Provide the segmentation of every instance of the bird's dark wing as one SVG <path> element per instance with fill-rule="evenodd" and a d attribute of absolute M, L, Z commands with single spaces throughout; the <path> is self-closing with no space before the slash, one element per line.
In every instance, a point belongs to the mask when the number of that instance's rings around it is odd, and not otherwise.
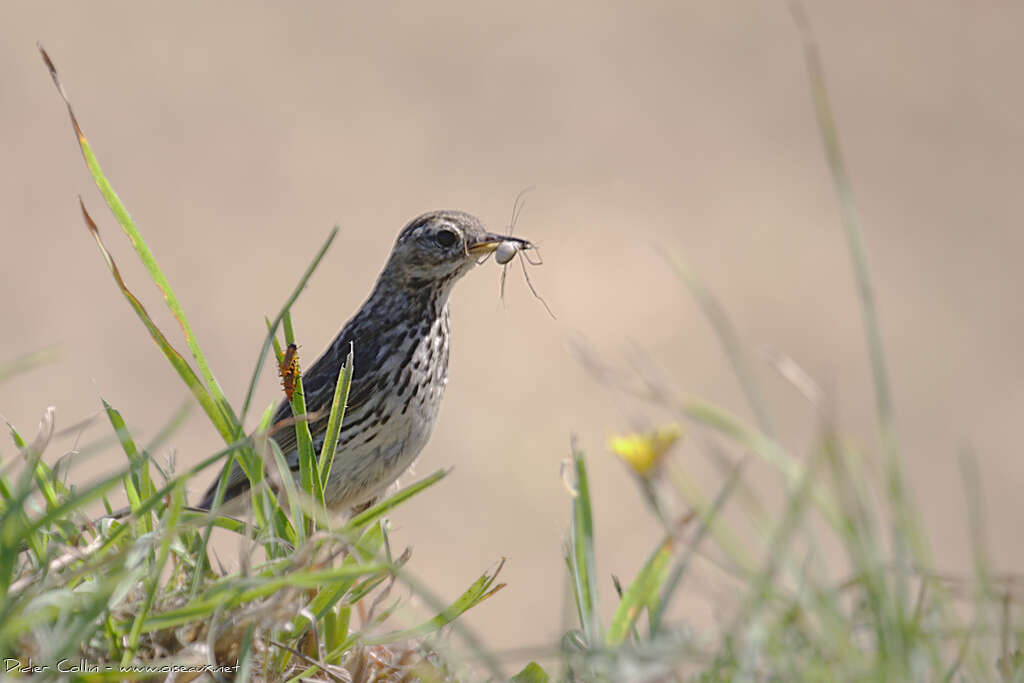
<path fill-rule="evenodd" d="M 357 414 L 363 414 L 373 399 L 380 394 L 378 382 L 383 381 L 383 366 L 390 353 L 400 348 L 406 353 L 416 346 L 401 342 L 407 341 L 414 331 L 407 323 L 407 312 L 402 306 L 391 306 L 383 309 L 373 306 L 371 298 L 345 326 L 327 349 L 302 375 L 303 386 L 308 414 L 316 414 L 309 424 L 314 439 L 325 431 L 338 376 L 343 368 L 350 348 L 354 351 L 353 372 L 345 418 L 341 428 L 339 444 L 345 443 L 347 433 L 358 420 Z M 294 427 L 288 424 L 272 434 L 293 469 L 297 470 L 296 439 Z M 248 479 L 236 462 L 230 474 L 224 500 L 228 500 L 244 492 L 249 486 Z M 278 406 L 271 424 L 275 424 L 292 417 L 290 402 L 282 401 Z M 219 477 L 206 492 L 199 506 L 208 509 L 212 505 Z"/>
<path fill-rule="evenodd" d="M 309 421 L 309 429 L 314 438 L 319 434 L 325 432 L 329 418 L 333 393 L 337 380 L 337 372 L 330 382 L 331 393 L 327 399 L 315 409 L 307 402 L 307 414 L 314 416 Z M 353 372 L 353 378 L 350 387 L 348 401 L 346 405 L 346 413 L 350 415 L 368 402 L 372 393 L 372 384 L 364 381 Z M 272 433 L 272 437 L 278 444 L 284 454 L 288 455 L 297 448 L 295 428 L 292 423 L 283 426 Z M 275 414 L 272 424 L 277 424 L 292 417 L 292 411 L 290 403 L 286 401 L 282 401 Z M 345 430 L 345 423 L 343 420 L 340 436 L 343 440 Z M 289 456 L 289 462 L 293 461 L 294 457 Z"/>
<path fill-rule="evenodd" d="M 339 360 L 333 352 L 335 347 L 340 345 L 336 341 L 303 375 L 303 384 L 306 391 L 308 414 L 317 414 L 308 424 L 315 441 L 316 435 L 326 431 L 332 401 L 338 375 L 344 366 L 345 354 Z M 366 372 L 361 372 L 354 363 L 346 413 L 351 414 L 368 401 L 373 392 L 373 381 L 364 381 Z M 278 444 L 292 469 L 298 470 L 296 435 L 293 423 L 288 423 L 272 432 L 271 436 Z M 223 500 L 227 501 L 238 496 L 249 488 L 249 479 L 236 461 L 230 471 Z M 277 424 L 292 417 L 291 403 L 283 399 L 276 409 L 271 425 Z M 208 510 L 212 506 L 220 476 L 207 489 L 198 507 Z M 344 420 L 338 442 L 343 442 L 346 429 Z M 343 346 L 346 354 L 350 344 L 344 342 Z"/>

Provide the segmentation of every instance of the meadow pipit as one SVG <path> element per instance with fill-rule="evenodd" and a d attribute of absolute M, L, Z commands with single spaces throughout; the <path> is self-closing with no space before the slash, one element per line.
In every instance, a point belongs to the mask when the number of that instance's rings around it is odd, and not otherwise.
<path fill-rule="evenodd" d="M 528 241 L 487 232 L 477 218 L 460 211 L 432 211 L 413 220 L 400 233 L 385 266 L 367 300 L 314 364 L 302 376 L 314 450 L 318 453 L 323 443 L 335 386 L 352 342 L 354 349 L 354 368 L 348 403 L 331 472 L 324 493 L 327 506 L 336 510 L 366 506 L 383 493 L 413 462 L 427 442 L 436 419 L 447 382 L 450 336 L 448 298 L 454 284 L 483 258 L 504 243 L 514 243 L 520 249 L 534 248 Z M 299 472 L 294 428 L 283 428 L 273 434 L 296 478 Z M 249 488 L 249 480 L 236 463 L 229 474 L 223 500 L 237 498 Z M 292 416 L 289 403 L 282 400 L 274 417 L 274 424 Z M 219 479 L 208 488 L 198 507 L 211 508 Z"/>

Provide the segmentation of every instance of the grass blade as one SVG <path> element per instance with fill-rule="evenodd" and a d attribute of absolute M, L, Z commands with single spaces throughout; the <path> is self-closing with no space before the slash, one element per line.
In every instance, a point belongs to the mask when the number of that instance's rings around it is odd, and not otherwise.
<path fill-rule="evenodd" d="M 873 288 L 867 264 L 866 248 L 850 180 L 842 154 L 837 126 L 825 84 L 824 70 L 817 44 L 802 6 L 796 3 L 791 6 L 802 41 L 817 123 L 822 136 L 823 147 L 839 203 L 842 221 L 861 304 L 866 340 L 873 380 L 877 417 L 886 460 L 887 490 L 893 521 L 892 539 L 894 560 L 897 567 L 896 598 L 900 610 L 908 609 L 908 577 L 910 569 L 907 555 L 909 542 L 918 563 L 926 563 L 927 557 L 919 524 L 908 498 L 895 430 L 893 404 Z"/>
<path fill-rule="evenodd" d="M 692 558 L 696 553 L 708 531 L 712 529 L 724 505 L 741 479 L 743 467 L 742 462 L 737 464 L 707 511 L 701 515 L 700 526 L 696 534 L 687 545 L 686 549 L 665 581 L 657 607 L 651 616 L 650 625 L 651 634 L 656 634 L 662 626 L 666 609 L 687 571 Z"/>
<path fill-rule="evenodd" d="M 85 162 L 105 201 L 131 242 L 150 276 L 161 292 L 171 312 L 181 327 L 188 346 L 206 383 L 207 389 L 217 410 L 221 411 L 221 421 L 232 425 L 237 431 L 224 438 L 231 442 L 240 432 L 241 426 L 210 368 L 177 298 L 149 248 L 136 227 L 130 215 L 104 174 L 79 123 L 53 62 L 42 46 L 37 45 L 57 89 L 65 104 Z"/>
<path fill-rule="evenodd" d="M 141 302 L 127 287 L 114 260 L 101 239 L 98 227 L 79 198 L 80 207 L 85 221 L 118 287 L 149 332 L 151 337 L 188 387 L 221 435 L 230 443 L 237 431 L 221 412 L 217 404 L 185 359 L 170 343 L 151 318 Z"/>
<path fill-rule="evenodd" d="M 324 243 L 319 249 L 285 302 L 278 314 L 270 324 L 259 353 L 256 362 L 243 403 L 240 419 L 244 422 L 246 416 L 251 405 L 252 398 L 255 393 L 255 388 L 278 327 L 289 312 L 291 307 L 303 290 L 337 235 L 339 228 L 333 227 Z"/>
<path fill-rule="evenodd" d="M 311 493 L 313 500 L 318 502 L 322 510 L 324 506 L 324 493 L 319 476 L 315 476 L 315 472 L 318 474 L 305 401 L 301 371 L 295 373 L 291 401 L 292 415 L 296 418 L 294 426 L 296 438 L 297 456 L 299 467 L 301 491 Z M 295 344 L 290 311 L 285 311 L 283 318 L 286 345 Z M 298 527 L 300 520 L 296 519 L 295 523 Z M 296 355 L 296 366 L 299 361 Z"/>
<path fill-rule="evenodd" d="M 658 249 L 659 253 L 664 257 L 679 279 L 683 282 L 711 325 L 723 348 L 761 431 L 770 436 L 774 436 L 775 430 L 758 385 L 751 370 L 745 350 L 728 316 L 715 296 L 685 263 L 664 249 Z"/>
<path fill-rule="evenodd" d="M 388 571 L 389 567 L 386 563 L 373 563 L 316 571 L 296 571 L 282 576 L 237 578 L 228 579 L 210 589 L 201 597 L 180 608 L 148 617 L 141 626 L 142 633 L 180 626 L 195 620 L 207 618 L 217 608 L 231 609 L 248 602 L 270 596 L 285 588 L 316 589 L 330 583 Z"/>
<path fill-rule="evenodd" d="M 570 543 L 568 557 L 573 580 L 578 614 L 583 632 L 590 644 L 595 645 L 601 643 L 594 543 L 593 522 L 588 480 L 584 457 L 572 440 L 572 467 L 575 474 L 575 494 L 573 500 L 573 513 Z"/>
<path fill-rule="evenodd" d="M 645 608 L 653 615 L 659 603 L 659 593 L 667 577 L 673 551 L 673 539 L 667 537 L 650 556 L 623 595 L 610 624 L 606 637 L 606 644 L 610 647 L 615 647 L 621 644 L 629 634 L 639 616 Z"/>
<path fill-rule="evenodd" d="M 336 451 L 337 444 L 347 404 L 353 370 L 354 350 L 350 343 L 350 349 L 343 368 L 338 377 L 324 440 L 321 450 L 319 462 L 319 469 L 320 479 L 325 485 L 329 478 Z"/>
<path fill-rule="evenodd" d="M 436 631 L 449 624 L 466 611 L 490 597 L 505 587 L 504 583 L 493 585 L 504 564 L 504 558 L 493 573 L 485 573 L 479 578 L 458 598 L 447 608 L 431 619 L 413 628 L 393 632 L 379 636 L 361 639 L 365 645 L 380 645 L 420 637 Z"/>
<path fill-rule="evenodd" d="M 378 503 L 350 519 L 343 529 L 342 533 L 352 533 L 368 525 L 405 501 L 425 489 L 435 484 L 449 474 L 450 470 L 442 469 L 407 487 L 403 488 L 392 496 Z"/>

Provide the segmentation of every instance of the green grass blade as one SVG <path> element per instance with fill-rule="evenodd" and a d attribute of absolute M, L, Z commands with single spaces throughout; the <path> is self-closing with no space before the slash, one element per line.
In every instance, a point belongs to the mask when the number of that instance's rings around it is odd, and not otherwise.
<path fill-rule="evenodd" d="M 262 462 L 257 458 L 249 437 L 245 437 L 230 445 L 216 456 L 226 457 L 218 479 L 210 511 L 216 513 L 223 502 L 229 475 L 236 461 L 251 480 L 262 481 Z M 204 564 L 208 556 L 207 549 L 214 525 L 212 518 L 203 533 L 197 553 Z M 259 504 L 263 499 L 257 496 L 257 505 L 252 506 L 256 523 L 262 528 L 266 524 L 267 518 L 264 507 Z M 198 593 L 203 571 L 197 571 L 193 573 L 190 595 L 194 597 Z M 266 410 L 257 433 L 265 433 L 273 412 L 273 405 Z M 248 471 L 245 470 L 251 462 L 252 466 Z M 252 475 L 256 472 L 257 476 Z M 215 514 L 211 517 L 216 518 Z"/>
<path fill-rule="evenodd" d="M 167 483 L 164 487 L 159 489 L 148 499 L 140 502 L 139 509 L 133 512 L 125 521 L 131 520 L 137 515 L 146 514 L 161 504 L 166 496 L 177 486 L 189 480 L 208 467 L 223 459 L 227 455 L 238 449 L 246 447 L 248 442 L 244 440 L 231 445 L 204 459 Z M 204 511 L 200 513 L 185 513 L 184 517 L 195 518 L 206 520 L 210 526 L 217 526 L 241 533 L 245 526 L 237 520 L 219 517 Z M 113 544 L 118 538 L 120 534 L 127 531 L 128 525 L 124 524 L 107 539 L 105 546 Z M 203 545 L 200 554 L 205 556 L 205 545 Z M 143 454 L 143 459 L 148 460 L 150 456 Z M 198 577 L 201 572 L 196 572 L 194 577 Z M 122 472 L 121 477 L 127 475 Z"/>
<path fill-rule="evenodd" d="M 294 428 L 296 436 L 297 455 L 299 467 L 301 490 L 309 495 L 324 509 L 324 492 L 318 474 L 304 395 L 301 372 L 296 372 L 294 379 L 294 384 L 291 401 L 292 415 L 296 418 Z M 294 333 L 292 327 L 290 312 L 286 311 L 283 317 L 286 344 L 290 345 L 295 343 Z M 299 527 L 301 520 L 295 519 L 295 524 Z"/>
<path fill-rule="evenodd" d="M 730 497 L 741 479 L 743 467 L 742 462 L 737 464 L 707 511 L 701 515 L 700 526 L 697 532 L 687 545 L 686 549 L 664 581 L 661 595 L 656 608 L 651 615 L 650 624 L 650 630 L 652 634 L 658 633 L 664 621 L 665 612 L 688 569 L 693 556 L 695 555 L 708 532 L 712 529 L 726 502 Z"/>
<path fill-rule="evenodd" d="M 336 237 L 339 229 L 335 226 L 333 227 L 324 243 L 317 252 L 279 312 L 269 326 L 269 330 L 263 341 L 257 360 L 243 403 L 240 420 L 244 421 L 250 407 L 255 388 L 278 327 L 307 284 L 312 275 Z"/>
<path fill-rule="evenodd" d="M 437 631 L 451 623 L 460 615 L 493 595 L 503 588 L 506 584 L 493 585 L 504 564 L 503 559 L 493 573 L 484 573 L 458 598 L 451 605 L 434 617 L 413 628 L 393 632 L 379 636 L 359 639 L 365 644 L 370 646 L 386 644 L 420 637 Z"/>
<path fill-rule="evenodd" d="M 755 417 L 760 430 L 770 436 L 774 436 L 775 430 L 758 384 L 755 380 L 744 348 L 728 316 L 717 299 L 687 264 L 664 249 L 657 249 L 687 288 L 711 325 L 731 365 L 746 399 Z"/>
<path fill-rule="evenodd" d="M 331 410 L 319 461 L 320 480 L 326 485 L 331 471 L 349 394 L 353 369 L 353 348 L 351 344 L 344 366 L 337 379 Z"/>
<path fill-rule="evenodd" d="M 42 450 L 46 443 L 38 444 L 38 436 L 32 444 L 27 444 L 14 427 L 8 423 L 8 427 L 14 444 L 21 452 L 28 466 L 23 473 L 24 481 L 18 488 L 27 487 L 30 474 L 35 478 L 37 486 L 50 509 L 58 504 L 58 495 L 52 470 L 42 459 Z M 44 441 L 48 441 L 54 424 L 54 413 L 52 409 L 48 409 L 41 420 L 40 429 L 51 432 L 45 436 Z"/>
<path fill-rule="evenodd" d="M 221 435 L 229 443 L 234 440 L 237 429 L 221 412 L 217 404 L 185 359 L 170 343 L 151 318 L 139 299 L 128 289 L 115 262 L 101 239 L 98 227 L 85 208 L 80 198 L 80 206 L 86 223 L 97 244 L 104 259 L 120 290 L 149 332 L 154 341 L 188 387 Z"/>
<path fill-rule="evenodd" d="M 74 113 L 72 106 L 60 80 L 55 65 L 40 45 L 40 51 L 49 70 L 53 81 L 65 103 L 85 162 L 105 201 L 131 242 L 150 276 L 161 292 L 171 312 L 181 327 L 188 346 L 206 383 L 208 391 L 216 408 L 222 413 L 220 420 L 240 429 L 240 422 L 233 412 L 209 366 L 180 304 L 169 283 L 134 223 L 130 215 L 104 174 L 94 153 Z"/>
<path fill-rule="evenodd" d="M 385 563 L 368 564 L 314 571 L 297 571 L 276 577 L 253 577 L 228 579 L 210 589 L 202 596 L 177 609 L 147 617 L 141 628 L 142 633 L 179 626 L 200 619 L 206 619 L 218 607 L 230 609 L 251 601 L 268 597 L 287 587 L 303 589 L 316 589 L 332 582 L 387 572 L 391 567 Z"/>
<path fill-rule="evenodd" d="M 530 662 L 526 667 L 516 674 L 510 679 L 510 683 L 549 683 L 550 679 L 549 675 L 535 662 Z"/>
<path fill-rule="evenodd" d="M 576 594 L 577 609 L 583 631 L 590 645 L 596 645 L 602 642 L 599 617 L 593 523 L 587 472 L 583 454 L 577 448 L 574 440 L 572 444 L 572 466 L 575 476 L 575 494 L 573 500 L 573 510 L 571 540 L 569 556 Z"/>
<path fill-rule="evenodd" d="M 382 525 L 373 525 L 365 530 L 363 535 L 353 546 L 355 552 L 343 560 L 342 566 L 356 566 L 359 562 L 355 555 L 364 560 L 368 561 L 378 555 L 383 547 L 385 539 Z M 352 579 L 335 582 L 329 586 L 323 587 L 311 601 L 310 609 L 316 619 L 325 618 L 329 612 L 353 585 L 356 579 Z M 308 621 L 304 615 L 299 615 L 293 621 L 293 632 L 297 632 Z M 335 648 L 339 643 L 335 643 L 327 649 Z"/>
<path fill-rule="evenodd" d="M 350 519 L 342 530 L 343 534 L 353 533 L 380 518 L 389 511 L 415 495 L 435 484 L 449 474 L 450 469 L 446 470 L 442 469 L 407 487 L 403 488 L 390 497 L 378 503 Z"/>
<path fill-rule="evenodd" d="M 133 469 L 125 481 L 125 486 L 131 508 L 133 511 L 137 509 L 141 499 L 146 499 L 153 495 L 155 488 L 147 465 L 142 463 L 140 455 L 120 413 L 104 400 L 101 399 L 105 411 L 128 459 L 131 463 L 140 465 L 137 469 Z M 144 519 L 144 526 L 146 533 L 153 530 L 151 522 L 148 517 Z"/>
<path fill-rule="evenodd" d="M 292 472 L 278 444 L 270 438 L 266 445 L 271 449 L 281 482 L 285 490 L 285 496 L 288 502 L 291 516 L 286 533 L 286 537 L 293 545 L 297 546 L 306 540 L 306 526 L 303 522 L 303 510 L 309 508 L 307 494 L 297 488 Z"/>
<path fill-rule="evenodd" d="M 69 517 L 73 511 L 80 509 L 101 497 L 127 475 L 129 470 L 139 466 L 137 462 L 125 468 L 105 477 L 90 485 L 78 490 L 75 496 L 63 501 L 29 524 L 24 529 L 23 534 L 27 536 L 62 519 Z M 148 456 L 143 455 L 140 462 L 148 461 Z"/>
<path fill-rule="evenodd" d="M 862 309 L 864 328 L 873 380 L 877 417 L 886 460 L 888 498 L 892 516 L 892 530 L 893 560 L 897 568 L 896 583 L 896 598 L 900 610 L 908 609 L 909 592 L 908 577 L 910 569 L 907 555 L 909 543 L 917 564 L 928 564 L 928 554 L 920 531 L 921 525 L 909 499 L 896 435 L 893 404 L 874 292 L 867 263 L 867 252 L 850 180 L 842 153 L 837 126 L 825 84 L 824 70 L 818 46 L 802 8 L 794 6 L 794 17 L 801 35 L 815 113 L 827 161 L 839 202 L 841 216 Z"/>
<path fill-rule="evenodd" d="M 127 639 L 121 662 L 122 667 L 127 667 L 138 651 L 142 627 L 145 620 L 153 606 L 169 556 L 171 544 L 177 539 L 176 527 L 185 502 L 181 489 L 177 487 L 172 495 L 172 505 L 164 520 L 164 538 L 160 546 L 159 553 L 155 563 L 151 568 L 146 579 L 146 595 L 141 607 L 134 617 Z"/>
<path fill-rule="evenodd" d="M 659 602 L 659 594 L 668 575 L 673 552 L 673 540 L 667 537 L 650 556 L 621 598 L 606 635 L 606 644 L 611 647 L 617 647 L 626 639 L 643 610 L 647 609 L 652 615 L 657 609 Z"/>
<path fill-rule="evenodd" d="M 749 450 L 777 469 L 784 475 L 788 487 L 794 487 L 798 485 L 804 473 L 804 465 L 790 455 L 775 441 L 721 408 L 702 400 L 691 400 L 681 407 L 682 414 L 728 437 L 738 444 Z M 828 492 L 816 487 L 812 494 L 812 499 L 821 513 L 831 526 L 838 528 L 842 521 L 834 499 Z"/>

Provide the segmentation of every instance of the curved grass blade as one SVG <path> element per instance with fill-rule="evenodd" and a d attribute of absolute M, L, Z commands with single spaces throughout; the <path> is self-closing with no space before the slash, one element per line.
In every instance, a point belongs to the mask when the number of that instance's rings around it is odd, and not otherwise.
<path fill-rule="evenodd" d="M 343 529 L 341 533 L 349 533 L 359 530 L 382 516 L 408 499 L 425 489 L 435 484 L 450 473 L 451 469 L 442 469 L 409 486 L 402 489 L 392 496 L 378 503 L 349 520 Z"/>
<path fill-rule="evenodd" d="M 506 680 L 507 678 L 499 661 L 492 651 L 483 644 L 479 636 L 462 620 L 456 619 L 449 624 L 454 635 L 458 636 L 470 649 L 475 657 L 487 668 L 494 680 Z M 400 581 L 405 585 L 427 605 L 443 613 L 447 604 L 443 601 L 409 571 L 393 564 L 389 565 Z M 332 650 L 326 658 L 327 662 L 339 657 L 356 643 L 356 635 L 350 635 L 343 644 Z M 318 670 L 315 666 L 307 669 L 291 680 L 298 680 L 303 676 L 310 676 Z"/>
<path fill-rule="evenodd" d="M 153 494 L 149 499 L 141 501 L 138 509 L 133 511 L 125 520 L 127 522 L 146 514 L 162 503 L 164 499 L 173 489 L 231 453 L 248 445 L 247 440 L 242 440 L 226 447 L 201 461 L 167 483 Z M 247 533 L 248 527 L 244 523 L 229 517 L 212 515 L 209 511 L 190 510 L 183 514 L 183 519 L 195 519 L 202 520 L 211 526 L 217 526 L 241 534 Z M 129 528 L 130 524 L 123 524 L 110 534 L 104 543 L 103 549 L 113 545 Z M 199 553 L 205 557 L 205 544 Z M 122 470 L 120 477 L 127 476 L 127 472 Z M 143 460 L 149 460 L 148 454 L 144 453 Z M 195 572 L 197 577 L 201 572 Z"/>
<path fill-rule="evenodd" d="M 680 281 L 689 289 L 691 295 L 700 307 L 719 339 L 720 343 L 728 358 L 742 390 L 762 432 L 774 438 L 775 431 L 771 418 L 749 364 L 747 354 L 727 314 L 717 299 L 686 263 L 666 250 L 658 248 L 659 252 L 675 272 Z"/>
<path fill-rule="evenodd" d="M 37 45 L 57 89 L 65 104 L 85 162 L 108 206 L 125 232 L 154 282 L 160 290 L 171 312 L 181 327 L 188 346 L 206 383 L 206 387 L 216 408 L 222 414 L 215 424 L 226 423 L 234 428 L 230 436 L 224 435 L 226 441 L 231 442 L 241 430 L 241 424 L 231 408 L 209 366 L 180 304 L 170 285 L 123 204 L 105 176 L 78 122 L 69 99 L 59 77 L 55 65 L 43 47 Z"/>
<path fill-rule="evenodd" d="M 185 359 L 170 343 L 154 322 L 139 299 L 128 289 L 115 262 L 101 239 L 98 227 L 79 198 L 80 207 L 87 226 L 95 240 L 105 261 L 119 288 L 149 332 L 154 341 L 185 383 L 220 433 L 229 443 L 234 440 L 235 428 L 225 418 L 218 408 L 217 404 Z"/>
<path fill-rule="evenodd" d="M 48 508 L 52 508 L 58 504 L 57 481 L 54 476 L 52 469 L 43 461 L 41 456 L 53 433 L 55 422 L 55 409 L 51 406 L 44 413 L 40 421 L 38 434 L 31 444 L 27 444 L 12 424 L 7 423 L 12 439 L 28 465 L 23 474 L 23 483 L 19 483 L 19 488 L 27 486 L 29 473 L 34 474 L 39 491 L 46 500 Z"/>
<path fill-rule="evenodd" d="M 143 454 L 139 461 L 117 471 L 99 480 L 95 483 L 77 491 L 75 496 L 62 502 L 26 526 L 22 530 L 22 536 L 27 537 L 39 530 L 69 516 L 72 511 L 77 510 L 100 498 L 107 491 L 128 475 L 129 471 L 148 461 L 150 456 Z M 2 518 L 0 518 L 0 526 L 2 526 Z M 25 498 L 29 497 L 26 492 Z"/>
<path fill-rule="evenodd" d="M 342 566 L 356 566 L 360 560 L 369 560 L 377 556 L 383 547 L 385 540 L 382 525 L 371 525 L 353 546 L 353 553 L 348 555 L 342 562 Z M 356 578 L 346 580 L 335 582 L 330 586 L 323 587 L 312 600 L 310 604 L 310 609 L 316 619 L 326 618 L 330 611 L 352 586 Z M 308 623 L 308 619 L 303 615 L 299 615 L 293 621 L 293 632 L 298 632 L 299 628 Z"/>
<path fill-rule="evenodd" d="M 179 626 L 198 619 L 206 619 L 219 607 L 230 609 L 250 601 L 267 597 L 285 588 L 316 589 L 330 583 L 389 571 L 390 565 L 383 563 L 371 563 L 318 571 L 298 571 L 277 577 L 250 577 L 229 579 L 211 588 L 201 597 L 180 608 L 148 617 L 142 625 L 141 632 L 147 632 Z"/>
<path fill-rule="evenodd" d="M 449 624 L 466 611 L 490 597 L 505 587 L 504 583 L 493 585 L 504 564 L 503 558 L 493 573 L 485 573 L 479 578 L 458 598 L 447 608 L 431 619 L 413 628 L 393 632 L 379 636 L 359 639 L 366 645 L 380 645 L 420 637 L 436 631 Z"/>
<path fill-rule="evenodd" d="M 757 430 L 747 425 L 730 413 L 707 402 L 699 400 L 692 400 L 680 407 L 684 415 L 728 437 L 779 470 L 785 477 L 787 486 L 794 487 L 798 485 L 804 474 L 805 466 L 792 457 L 778 443 Z M 810 496 L 823 516 L 833 528 L 839 528 L 843 522 L 834 499 L 825 489 L 815 488 Z"/>
<path fill-rule="evenodd" d="M 101 398 L 103 406 L 129 461 L 134 464 L 139 463 L 140 465 L 137 471 L 132 471 L 125 481 L 125 488 L 128 495 L 130 505 L 133 510 L 137 509 L 141 500 L 151 497 L 156 489 L 150 474 L 148 466 L 142 464 L 139 452 L 128 430 L 121 414 L 108 403 Z M 151 520 L 147 517 L 143 520 L 146 533 L 153 530 Z"/>
<path fill-rule="evenodd" d="M 636 577 L 624 593 L 613 617 L 606 635 L 607 646 L 615 647 L 621 644 L 629 634 L 637 619 L 645 608 L 653 615 L 658 608 L 660 591 L 667 577 L 673 553 L 673 540 L 669 537 L 664 540 L 648 559 Z"/>

